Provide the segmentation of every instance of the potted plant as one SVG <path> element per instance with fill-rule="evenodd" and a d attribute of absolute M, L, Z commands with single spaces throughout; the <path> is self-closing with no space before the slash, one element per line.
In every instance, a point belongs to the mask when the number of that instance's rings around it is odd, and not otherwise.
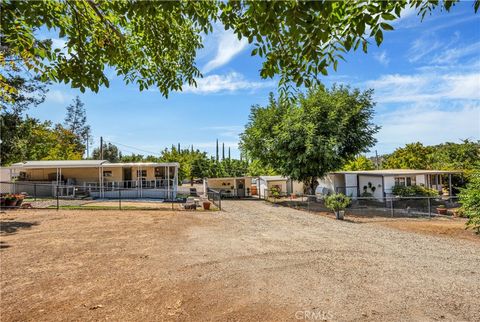
<path fill-rule="evenodd" d="M 447 210 L 448 210 L 445 205 L 439 205 L 436 209 L 438 214 L 441 215 L 445 215 L 447 214 Z"/>
<path fill-rule="evenodd" d="M 210 205 L 212 204 L 208 201 L 207 200 L 203 201 L 203 206 L 204 210 L 210 210 Z"/>
<path fill-rule="evenodd" d="M 15 195 L 13 194 L 7 194 L 5 197 L 5 207 L 11 208 L 9 207 L 15 207 L 17 203 L 17 199 Z"/>
<path fill-rule="evenodd" d="M 337 193 L 339 194 L 334 194 L 330 195 L 325 198 L 325 206 L 334 212 L 336 216 L 336 219 L 340 220 L 344 220 L 345 209 L 350 203 L 350 198 L 344 195 L 345 194 Z"/>

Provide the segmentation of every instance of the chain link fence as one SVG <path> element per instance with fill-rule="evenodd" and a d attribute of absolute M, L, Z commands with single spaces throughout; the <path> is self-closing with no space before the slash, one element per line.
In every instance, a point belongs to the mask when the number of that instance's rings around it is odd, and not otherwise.
<path fill-rule="evenodd" d="M 346 208 L 346 214 L 358 216 L 408 217 L 457 216 L 461 216 L 460 205 L 458 197 L 454 196 L 422 197 L 399 197 L 394 197 L 377 198 L 373 197 L 364 197 L 352 198 L 350 205 Z M 324 196 L 320 195 L 298 195 L 265 191 L 264 200 L 280 205 L 297 209 L 305 210 L 311 212 L 332 212 L 324 204 Z"/>
<path fill-rule="evenodd" d="M 129 188 L 68 185 L 60 185 L 44 183 L 18 182 L 0 182 L 0 210 L 19 209 L 47 209 L 104 210 L 172 210 L 177 211 L 202 209 L 203 191 L 193 190 L 189 187 L 179 187 L 175 189 Z M 210 210 L 216 210 L 220 207 L 211 207 Z"/>
<path fill-rule="evenodd" d="M 220 211 L 221 209 L 222 193 L 219 191 L 211 189 L 208 189 L 207 194 L 208 201 L 209 199 L 214 204 Z"/>

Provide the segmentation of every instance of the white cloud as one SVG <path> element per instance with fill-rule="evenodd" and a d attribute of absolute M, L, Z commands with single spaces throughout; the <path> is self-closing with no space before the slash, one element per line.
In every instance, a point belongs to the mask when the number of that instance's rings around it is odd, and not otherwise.
<path fill-rule="evenodd" d="M 428 38 L 419 38 L 414 41 L 408 53 L 408 58 L 409 62 L 416 62 L 420 60 L 431 53 L 435 51 L 444 45 L 442 42 Z"/>
<path fill-rule="evenodd" d="M 397 147 L 409 143 L 419 141 L 427 145 L 437 144 L 448 141 L 458 142 L 459 140 L 468 138 L 476 140 L 480 138 L 480 105 L 477 101 L 476 103 L 458 104 L 452 108 L 440 108 L 431 103 L 415 104 L 407 107 L 403 107 L 392 112 L 383 113 L 377 117 L 376 123 L 383 126 L 376 136 L 378 140 L 377 148 L 382 151 L 387 152 L 393 151 Z"/>
<path fill-rule="evenodd" d="M 366 86 L 374 88 L 376 99 L 382 103 L 404 103 L 408 102 L 421 103 L 428 101 L 463 100 L 480 100 L 480 72 L 473 72 L 464 74 L 440 74 L 430 73 L 411 75 L 402 75 L 398 74 L 384 75 L 378 79 L 366 82 Z"/>
<path fill-rule="evenodd" d="M 230 62 L 234 57 L 247 47 L 248 43 L 246 39 L 239 40 L 232 30 L 225 30 L 222 28 L 213 34 L 216 41 L 217 51 L 215 57 L 207 63 L 204 67 L 202 71 L 203 73 L 207 73 Z"/>
<path fill-rule="evenodd" d="M 187 93 L 204 94 L 209 94 L 221 92 L 234 92 L 240 90 L 255 90 L 274 86 L 274 82 L 270 81 L 257 82 L 251 81 L 246 80 L 243 75 L 235 72 L 232 72 L 225 75 L 210 75 L 196 80 L 198 87 L 190 86 L 185 87 L 183 91 Z"/>
<path fill-rule="evenodd" d="M 58 103 L 62 104 L 71 101 L 74 97 L 74 96 L 70 94 L 63 91 L 57 90 L 49 90 L 46 94 L 46 101 L 52 103 Z"/>
<path fill-rule="evenodd" d="M 382 152 L 392 152 L 396 147 L 409 143 L 419 141 L 428 145 L 441 143 L 447 141 L 457 142 L 462 139 L 480 139 L 480 70 L 473 69 L 465 72 L 423 72 L 416 74 L 396 74 L 384 75 L 375 80 L 368 81 L 364 85 L 375 89 L 375 99 L 378 103 L 376 116 L 374 122 L 382 127 L 377 135 L 378 143 L 375 148 Z"/>
<path fill-rule="evenodd" d="M 436 54 L 433 58 L 431 62 L 438 64 L 453 64 L 457 63 L 460 58 L 471 55 L 476 55 L 478 59 L 478 54 L 480 51 L 480 42 L 478 42 L 465 46 L 455 47 L 440 51 L 440 53 Z"/>
<path fill-rule="evenodd" d="M 381 64 L 388 67 L 390 60 L 387 55 L 386 51 L 383 51 L 379 53 L 374 53 L 374 59 L 375 59 Z"/>

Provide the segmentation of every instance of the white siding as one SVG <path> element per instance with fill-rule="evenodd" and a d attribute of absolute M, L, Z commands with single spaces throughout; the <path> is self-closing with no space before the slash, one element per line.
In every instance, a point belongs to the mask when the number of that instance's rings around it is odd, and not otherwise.
<path fill-rule="evenodd" d="M 345 174 L 345 178 L 346 194 L 347 196 L 356 197 L 357 197 L 357 175 L 355 174 Z"/>
<path fill-rule="evenodd" d="M 364 191 L 364 186 L 367 186 L 367 192 L 372 194 L 374 198 L 381 199 L 383 198 L 382 176 L 371 176 L 359 175 L 359 185 L 360 193 L 361 195 Z M 372 187 L 375 187 L 375 191 L 372 193 L 372 191 L 369 187 L 368 189 L 369 183 L 371 183 Z"/>
<path fill-rule="evenodd" d="M 302 195 L 304 192 L 304 186 L 303 182 L 295 181 L 291 181 L 291 185 L 292 189 L 291 193 L 293 194 Z"/>
<path fill-rule="evenodd" d="M 325 178 L 318 179 L 318 181 L 319 185 L 317 186 L 316 193 L 321 193 L 323 188 L 324 188 L 328 189 L 330 193 L 334 193 L 335 191 L 335 187 L 334 180 L 336 175 L 334 174 L 329 174 L 324 177 Z"/>
<path fill-rule="evenodd" d="M 426 186 L 426 175 L 422 175 L 424 174 L 420 175 L 416 175 L 416 185 L 422 185 Z"/>
<path fill-rule="evenodd" d="M 392 193 L 392 188 L 394 187 L 395 183 L 394 176 L 385 176 L 384 178 L 385 192 L 387 196 Z"/>

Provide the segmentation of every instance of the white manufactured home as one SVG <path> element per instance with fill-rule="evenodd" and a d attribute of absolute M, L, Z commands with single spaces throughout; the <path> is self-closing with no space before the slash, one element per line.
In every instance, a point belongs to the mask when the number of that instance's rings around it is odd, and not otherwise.
<path fill-rule="evenodd" d="M 317 193 L 333 192 L 342 193 L 353 198 L 361 196 L 364 191 L 370 193 L 374 197 L 378 199 L 391 196 L 393 187 L 397 185 L 406 186 L 421 185 L 441 192 L 443 187 L 447 187 L 451 196 L 452 194 L 452 187 L 451 178 L 452 174 L 462 173 L 457 171 L 427 170 L 392 169 L 390 170 L 345 171 L 331 172 L 323 178 L 319 180 L 319 185 L 317 188 Z"/>
<path fill-rule="evenodd" d="M 276 188 L 280 193 L 280 195 L 293 195 L 291 194 L 302 195 L 304 192 L 304 186 L 302 182 L 299 182 L 283 176 L 260 176 L 257 180 L 258 193 L 260 198 L 264 198 L 268 197 L 272 190 L 272 188 Z"/>
<path fill-rule="evenodd" d="M 145 198 L 174 199 L 177 193 L 178 185 L 178 174 L 179 164 L 174 162 L 170 163 L 112 163 L 106 160 L 54 160 L 50 161 L 27 161 L 13 164 L 7 168 L 13 183 L 7 185 L 14 187 L 15 192 L 25 192 L 32 195 L 56 196 L 73 197 L 79 194 L 97 198 Z"/>

